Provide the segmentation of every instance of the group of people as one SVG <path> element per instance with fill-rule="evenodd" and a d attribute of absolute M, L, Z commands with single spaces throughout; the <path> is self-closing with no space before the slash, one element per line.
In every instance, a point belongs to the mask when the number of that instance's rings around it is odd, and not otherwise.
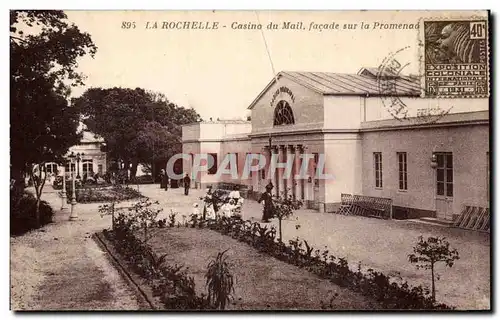
<path fill-rule="evenodd" d="M 164 169 L 163 168 L 160 172 L 160 188 L 163 189 L 168 190 L 168 187 L 171 181 L 170 180 Z M 185 173 L 185 175 L 182 180 L 184 188 L 184 193 L 186 196 L 189 195 L 189 191 L 191 184 L 191 178 L 190 178 L 188 173 Z"/>
<path fill-rule="evenodd" d="M 241 218 L 242 214 L 242 208 L 244 200 L 239 191 L 237 186 L 234 187 L 229 194 L 221 199 L 219 195 L 215 195 L 212 186 L 209 186 L 205 195 L 202 199 L 202 212 L 200 212 L 200 208 L 198 203 L 193 203 L 193 211 L 192 213 L 202 217 L 204 220 L 209 219 L 215 219 L 223 216 L 226 217 L 237 217 Z M 258 202 L 263 204 L 263 212 L 262 221 L 268 223 L 274 215 L 274 207 L 272 197 L 273 184 L 270 182 L 265 188 L 266 191 L 262 194 Z M 160 188 L 167 190 L 170 181 L 168 176 L 162 168 L 160 175 Z M 191 183 L 191 180 L 187 172 L 183 178 L 184 194 L 188 196 Z"/>
<path fill-rule="evenodd" d="M 203 208 L 201 213 L 202 219 L 207 220 L 211 220 L 216 219 L 222 217 L 227 217 L 225 218 L 234 217 L 241 218 L 242 208 L 244 200 L 239 191 L 237 187 L 234 187 L 232 191 L 228 195 L 221 199 L 218 195 L 214 194 L 212 186 L 209 186 L 206 193 L 204 197 L 200 198 L 203 200 Z M 193 205 L 193 214 L 200 214 L 199 209 L 198 202 Z M 222 201 L 222 205 L 220 205 L 220 201 Z"/>

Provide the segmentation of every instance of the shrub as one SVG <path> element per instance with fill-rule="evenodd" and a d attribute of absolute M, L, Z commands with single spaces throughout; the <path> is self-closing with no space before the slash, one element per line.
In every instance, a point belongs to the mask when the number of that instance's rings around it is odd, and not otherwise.
<path fill-rule="evenodd" d="M 54 212 L 50 205 L 45 201 L 41 201 L 39 209 L 40 219 L 40 226 L 37 226 L 36 215 L 36 199 L 31 193 L 25 192 L 20 195 L 11 195 L 10 230 L 11 235 L 19 235 L 47 224 L 51 222 L 54 214 Z"/>
<path fill-rule="evenodd" d="M 233 276 L 231 272 L 229 264 L 225 255 L 227 249 L 217 255 L 217 257 L 208 264 L 207 271 L 205 275 L 206 281 L 206 285 L 208 289 L 208 302 L 217 309 L 224 310 L 226 306 L 230 301 L 234 292 Z"/>
<path fill-rule="evenodd" d="M 171 210 L 171 213 L 169 215 L 169 221 L 168 223 L 169 227 L 173 227 L 175 226 L 176 218 L 177 213 L 176 213 Z"/>

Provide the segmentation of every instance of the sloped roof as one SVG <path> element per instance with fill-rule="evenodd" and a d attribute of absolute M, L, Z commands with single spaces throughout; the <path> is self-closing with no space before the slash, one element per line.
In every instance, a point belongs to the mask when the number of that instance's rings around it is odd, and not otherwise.
<path fill-rule="evenodd" d="M 210 121 L 211 120 L 202 121 L 199 123 L 210 124 L 247 124 L 251 123 L 250 121 L 238 119 L 225 119 L 227 120 L 220 119 L 216 119 L 218 120 L 214 120 Z"/>
<path fill-rule="evenodd" d="M 85 130 L 82 131 L 83 134 L 82 138 L 80 141 L 80 143 L 89 143 L 104 142 L 104 139 L 101 137 L 89 131 Z"/>
<path fill-rule="evenodd" d="M 325 72 L 310 72 L 282 71 L 274 78 L 251 104 L 247 109 L 252 109 L 255 104 L 277 79 L 284 77 L 324 95 L 358 95 L 362 96 L 366 95 L 377 96 L 420 96 L 420 85 L 418 79 L 406 76 L 402 76 L 385 71 L 379 72 L 377 68 L 363 68 L 356 74 L 352 74 Z M 390 82 L 390 89 L 387 84 L 381 82 L 381 79 Z"/>

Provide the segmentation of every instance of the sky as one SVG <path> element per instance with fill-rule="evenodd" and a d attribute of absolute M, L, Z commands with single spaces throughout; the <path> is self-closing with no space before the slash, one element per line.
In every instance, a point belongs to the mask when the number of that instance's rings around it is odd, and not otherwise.
<path fill-rule="evenodd" d="M 73 96 L 80 96 L 88 87 L 139 87 L 163 93 L 173 102 L 186 107 L 192 107 L 205 119 L 212 117 L 216 119 L 243 118 L 249 114 L 247 108 L 250 104 L 279 71 L 318 71 L 348 73 L 357 73 L 361 67 L 378 67 L 390 53 L 406 47 L 398 56 L 398 61 L 408 63 L 407 73 L 419 73 L 419 29 L 381 29 L 384 24 L 416 24 L 424 17 L 434 17 L 442 14 L 434 12 L 402 11 L 309 11 L 240 11 L 67 11 L 68 19 L 91 36 L 98 49 L 94 59 L 87 56 L 80 60 L 78 70 L 87 76 L 86 86 L 73 90 Z M 182 21 L 219 22 L 219 30 L 194 30 L 160 29 L 164 21 Z M 262 23 L 262 30 L 250 30 L 232 29 L 232 24 L 244 25 Z M 286 22 L 302 22 L 304 30 L 283 30 L 282 25 Z M 315 28 L 309 29 L 320 24 L 339 24 L 339 30 L 321 30 Z M 278 30 L 265 29 L 270 21 L 280 26 Z M 358 24 L 355 30 L 343 30 L 344 24 Z M 148 21 L 150 26 L 156 21 L 159 29 L 146 29 Z M 135 28 L 121 28 L 124 22 L 128 25 L 135 24 Z M 361 29 L 361 23 L 368 25 L 370 29 Z M 266 42 L 269 50 L 269 57 L 266 49 Z"/>

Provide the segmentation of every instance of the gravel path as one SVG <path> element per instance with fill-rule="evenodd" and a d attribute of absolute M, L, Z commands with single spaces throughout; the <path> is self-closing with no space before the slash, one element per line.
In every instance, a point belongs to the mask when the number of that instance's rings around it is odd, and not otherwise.
<path fill-rule="evenodd" d="M 101 218 L 97 211 L 98 204 L 78 204 L 76 208 L 79 215 L 78 221 L 69 221 L 69 210 L 57 211 L 53 223 L 19 237 L 11 238 L 11 309 L 16 311 L 25 310 L 139 310 L 147 307 L 144 303 L 129 286 L 112 265 L 105 254 L 91 237 L 93 233 L 110 226 L 110 217 Z M 61 201 L 57 194 L 51 187 L 47 186 L 42 198 L 51 204 L 53 208 L 60 209 Z"/>

